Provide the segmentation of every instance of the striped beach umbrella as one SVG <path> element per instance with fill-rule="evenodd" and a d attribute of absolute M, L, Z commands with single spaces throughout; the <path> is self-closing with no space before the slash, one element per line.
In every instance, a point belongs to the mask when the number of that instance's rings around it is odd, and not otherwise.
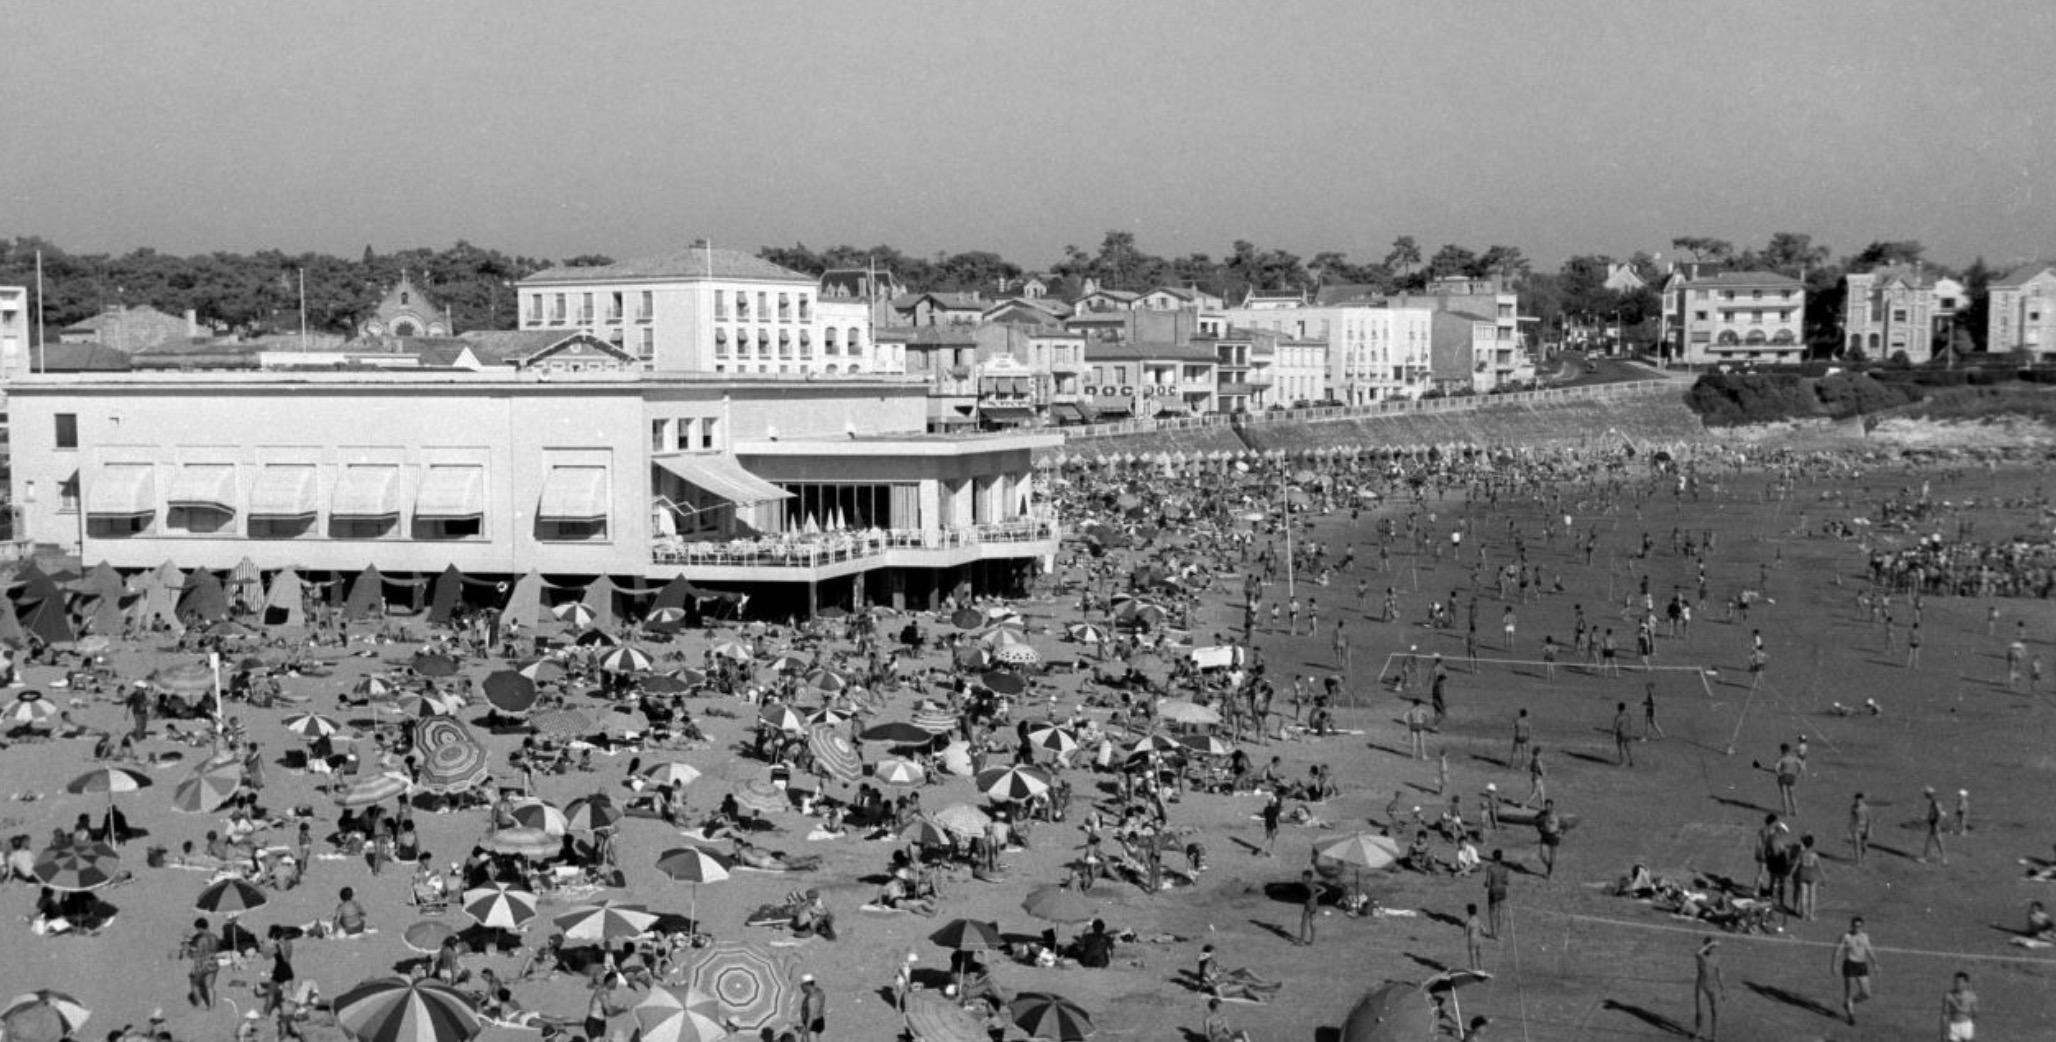
<path fill-rule="evenodd" d="M 172 804 L 175 810 L 186 813 L 210 813 L 226 803 L 241 790 L 243 779 L 243 767 L 239 758 L 230 757 L 207 760 L 178 783 L 174 790 Z"/>
<path fill-rule="evenodd" d="M 945 734 L 956 729 L 959 722 L 957 715 L 947 707 L 933 703 L 924 703 L 916 707 L 912 720 L 914 726 L 931 735 Z"/>
<path fill-rule="evenodd" d="M 0 710 L 0 725 L 12 728 L 46 728 L 59 712 L 58 705 L 38 692 L 26 690 Z"/>
<path fill-rule="evenodd" d="M 458 991 L 430 979 L 412 981 L 398 976 L 367 981 L 334 998 L 332 1008 L 338 1029 L 357 1042 L 465 1042 L 481 1033 L 484 1024 L 469 999 Z"/>
<path fill-rule="evenodd" d="M 464 723 L 454 716 L 437 714 L 421 719 L 415 728 L 415 750 L 420 761 L 419 786 L 425 791 L 442 794 L 466 791 L 483 783 L 491 774 L 486 750 Z"/>
<path fill-rule="evenodd" d="M 552 609 L 552 614 L 558 619 L 565 622 L 572 627 L 582 629 L 591 625 L 597 617 L 593 609 L 580 601 L 573 601 L 558 605 Z"/>
<path fill-rule="evenodd" d="M 733 864 L 727 858 L 695 846 L 670 849 L 661 854 L 656 863 L 657 870 L 674 880 L 688 882 L 693 886 L 689 913 L 697 930 L 698 922 L 696 915 L 697 886 L 702 883 L 713 883 L 728 880 Z"/>
<path fill-rule="evenodd" d="M 923 847 L 948 845 L 951 841 L 950 835 L 930 818 L 922 817 L 912 821 L 898 833 L 898 839 L 909 844 Z"/>
<path fill-rule="evenodd" d="M 714 657 L 727 659 L 738 662 L 749 662 L 754 656 L 749 647 L 741 642 L 731 639 L 717 642 L 710 647 L 710 652 Z"/>
<path fill-rule="evenodd" d="M 824 668 L 816 668 L 805 672 L 804 681 L 809 687 L 830 694 L 840 693 L 851 686 L 850 678 L 835 670 Z"/>
<path fill-rule="evenodd" d="M 303 739 L 310 740 L 326 737 L 335 737 L 344 733 L 345 729 L 341 723 L 329 717 L 314 712 L 306 712 L 287 717 L 283 722 L 286 728 Z"/>
<path fill-rule="evenodd" d="M 507 930 L 518 930 L 537 915 L 537 895 L 526 890 L 504 885 L 488 885 L 467 890 L 462 895 L 463 909 L 466 914 L 482 926 Z"/>
<path fill-rule="evenodd" d="M 1069 730 L 1052 724 L 1030 729 L 1028 736 L 1029 742 L 1037 748 L 1045 749 L 1061 754 L 1072 752 L 1080 748 L 1080 744 L 1075 736 Z"/>
<path fill-rule="evenodd" d="M 561 837 L 568 832 L 569 826 L 564 813 L 561 809 L 539 799 L 533 799 L 514 804 L 511 811 L 512 817 L 518 826 L 538 830 L 555 837 Z"/>
<path fill-rule="evenodd" d="M 641 936 L 654 926 L 658 917 L 640 906 L 613 902 L 577 906 L 553 921 L 567 941 L 589 941 L 608 944 Z"/>
<path fill-rule="evenodd" d="M 38 856 L 33 865 L 33 873 L 42 884 L 56 890 L 71 892 L 95 890 L 112 883 L 120 866 L 119 859 L 111 847 L 103 843 L 89 843 L 47 849 Z"/>
<path fill-rule="evenodd" d="M 806 733 L 808 725 L 806 719 L 796 708 L 786 704 L 774 702 L 763 707 L 758 717 L 761 721 L 785 733 L 796 734 Z"/>
<path fill-rule="evenodd" d="M 660 786 L 670 784 L 688 785 L 700 777 L 701 773 L 698 769 L 681 762 L 669 762 L 656 765 L 646 770 L 643 776 L 646 781 L 653 785 Z"/>
<path fill-rule="evenodd" d="M 654 667 L 655 661 L 649 653 L 632 645 L 622 645 L 612 649 L 600 657 L 599 664 L 601 668 L 611 672 L 624 673 L 642 673 L 650 671 Z"/>
<path fill-rule="evenodd" d="M 337 805 L 347 807 L 362 807 L 410 795 L 415 787 L 407 776 L 392 772 L 385 772 L 361 780 L 352 785 L 336 798 Z"/>
<path fill-rule="evenodd" d="M 610 828 L 617 824 L 622 816 L 621 811 L 607 795 L 596 794 L 576 799 L 566 806 L 565 813 L 568 827 L 573 831 L 590 832 Z"/>
<path fill-rule="evenodd" d="M 785 790 L 765 779 L 752 779 L 735 788 L 733 794 L 738 806 L 762 814 L 778 813 L 790 808 L 790 800 Z"/>
<path fill-rule="evenodd" d="M 537 683 L 545 683 L 561 679 L 565 673 L 561 663 L 554 659 L 540 658 L 517 664 L 513 671 Z"/>
<path fill-rule="evenodd" d="M 631 1011 L 638 1025 L 641 1042 L 717 1042 L 728 1035 L 719 1003 L 714 997 L 691 987 L 682 988 L 682 996 L 663 986 L 653 986 L 646 995 Z"/>
<path fill-rule="evenodd" d="M 375 700 L 391 698 L 395 695 L 397 689 L 390 680 L 379 676 L 365 676 L 353 688 L 353 694 L 361 698 Z"/>
<path fill-rule="evenodd" d="M 97 767 L 74 779 L 66 785 L 66 791 L 75 794 L 105 793 L 111 796 L 117 793 L 134 792 L 153 785 L 153 780 L 147 775 L 133 769 L 115 766 Z"/>
<path fill-rule="evenodd" d="M 213 693 L 215 682 L 215 672 L 204 662 L 198 662 L 166 667 L 152 672 L 147 679 L 151 685 L 168 694 L 177 696 L 189 701 L 198 696 Z"/>
<path fill-rule="evenodd" d="M 1030 799 L 1049 792 L 1051 785 L 1048 775 L 1039 769 L 1022 765 L 988 769 L 978 774 L 974 780 L 977 789 L 989 798 L 1000 802 L 1016 802 Z"/>
<path fill-rule="evenodd" d="M 763 1027 L 788 1017 L 793 993 L 789 960 L 757 946 L 733 942 L 724 942 L 707 949 L 694 966 L 689 979 L 691 987 L 714 997 L 719 1004 L 723 1020 L 753 1034 Z"/>
<path fill-rule="evenodd" d="M 1067 999 L 1048 993 L 1024 993 L 1017 996 L 1008 1007 L 1009 1018 L 1032 1038 L 1058 1042 L 1079 1042 L 1090 1037 L 1097 1030 L 1086 1010 Z"/>
<path fill-rule="evenodd" d="M 0 1013 L 0 1034 L 11 1042 L 55 1042 L 76 1037 L 92 1014 L 75 999 L 66 993 L 43 989 L 14 997 Z"/>
<path fill-rule="evenodd" d="M 268 904 L 268 897 L 262 890 L 243 880 L 236 878 L 227 878 L 216 882 L 203 889 L 195 901 L 195 909 L 216 914 L 246 911 Z"/>
<path fill-rule="evenodd" d="M 807 672 L 812 666 L 812 659 L 789 652 L 776 656 L 768 665 L 769 669 L 779 674 L 801 675 Z"/>
<path fill-rule="evenodd" d="M 843 728 L 825 723 L 815 723 L 808 730 L 808 745 L 821 774 L 846 782 L 854 781 L 861 776 L 863 764 L 858 751 Z"/>
<path fill-rule="evenodd" d="M 873 779 L 881 784 L 907 787 L 918 786 L 926 780 L 926 770 L 919 764 L 913 761 L 902 759 L 889 759 L 880 762 L 874 767 Z"/>

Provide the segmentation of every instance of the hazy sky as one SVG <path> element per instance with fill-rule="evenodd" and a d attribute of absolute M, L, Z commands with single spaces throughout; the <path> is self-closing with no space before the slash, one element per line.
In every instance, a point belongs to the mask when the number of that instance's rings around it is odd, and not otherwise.
<path fill-rule="evenodd" d="M 747 0 L 647 2 L 23 2 L 5 4 L 6 56 L 0 59 L 0 234 L 42 234 L 73 250 L 361 250 L 471 242 L 532 255 L 657 253 L 706 235 L 720 245 L 887 243 L 918 254 L 986 248 L 1035 268 L 1120 227 L 1155 254 L 1225 253 L 1233 240 L 1376 260 L 1400 233 L 1423 243 L 1512 244 L 1551 267 L 1569 252 L 1663 250 L 1676 234 L 1712 235 L 1750 246 L 1783 229 L 1809 232 L 1843 255 L 1874 239 L 1920 239 L 1943 262 L 2056 254 L 2056 90 L 2046 84 L 2056 11 L 2051 0 L 1946 4 L 1925 0 L 1482 0 L 1184 3 L 1126 0 L 934 3 Z"/>

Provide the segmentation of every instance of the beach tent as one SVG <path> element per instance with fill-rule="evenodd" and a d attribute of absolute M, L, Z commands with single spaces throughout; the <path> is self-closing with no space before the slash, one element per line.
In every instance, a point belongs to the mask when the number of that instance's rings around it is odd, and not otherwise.
<path fill-rule="evenodd" d="M 543 584 L 538 572 L 530 571 L 515 582 L 502 612 L 503 622 L 532 631 L 538 626 L 542 613 Z"/>
<path fill-rule="evenodd" d="M 281 570 L 275 574 L 265 594 L 261 615 L 262 624 L 269 626 L 298 626 L 304 624 L 304 585 L 296 570 L 290 567 Z"/>
<path fill-rule="evenodd" d="M 651 611 L 664 608 L 688 609 L 689 603 L 696 599 L 691 595 L 692 584 L 681 576 L 672 579 L 660 589 L 651 607 Z"/>
<path fill-rule="evenodd" d="M 384 612 L 383 588 L 384 580 L 375 566 L 367 566 L 352 583 L 344 607 L 345 618 L 355 621 L 382 617 Z"/>
<path fill-rule="evenodd" d="M 593 613 L 592 628 L 607 631 L 613 630 L 618 624 L 615 608 L 615 597 L 617 589 L 608 576 L 599 574 L 586 588 L 582 602 Z"/>
<path fill-rule="evenodd" d="M 227 593 L 233 598 L 240 598 L 247 603 L 254 603 L 261 597 L 262 591 L 261 573 L 253 560 L 246 555 L 232 569 L 225 583 Z"/>
<path fill-rule="evenodd" d="M 119 573 L 108 563 L 104 561 L 72 586 L 81 597 L 80 608 L 88 631 L 109 636 L 119 636 L 122 628 L 124 602 L 129 592 Z"/>
<path fill-rule="evenodd" d="M 51 585 L 49 595 L 32 601 L 21 602 L 17 616 L 20 626 L 26 631 L 48 644 L 61 644 L 77 638 L 70 621 L 65 596 Z"/>
<path fill-rule="evenodd" d="M 161 625 L 175 634 L 183 632 L 185 626 L 178 620 L 176 610 L 177 600 L 185 585 L 185 574 L 168 561 L 154 571 L 142 573 L 135 580 L 137 596 L 129 607 L 138 629 L 145 630 Z"/>
<path fill-rule="evenodd" d="M 27 639 L 12 603 L 0 597 L 0 643 L 10 647 L 20 648 L 26 646 Z"/>
<path fill-rule="evenodd" d="M 228 616 L 228 598 L 221 581 L 211 571 L 196 569 L 189 579 L 177 604 L 176 615 L 189 626 L 218 621 Z"/>
<path fill-rule="evenodd" d="M 428 621 L 432 624 L 449 624 L 456 609 L 462 602 L 462 585 L 465 579 L 452 563 L 432 583 Z"/>

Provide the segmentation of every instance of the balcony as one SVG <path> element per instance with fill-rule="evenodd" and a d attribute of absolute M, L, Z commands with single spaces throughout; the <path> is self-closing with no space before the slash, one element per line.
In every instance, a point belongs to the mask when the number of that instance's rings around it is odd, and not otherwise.
<path fill-rule="evenodd" d="M 680 537 L 659 538 L 652 546 L 652 565 L 684 568 L 697 578 L 725 580 L 793 580 L 851 574 L 882 567 L 940 567 L 985 558 L 1019 557 L 1054 551 L 1062 529 L 1051 517 L 1024 517 L 1015 520 L 931 531 L 884 529 L 715 541 L 686 541 Z"/>

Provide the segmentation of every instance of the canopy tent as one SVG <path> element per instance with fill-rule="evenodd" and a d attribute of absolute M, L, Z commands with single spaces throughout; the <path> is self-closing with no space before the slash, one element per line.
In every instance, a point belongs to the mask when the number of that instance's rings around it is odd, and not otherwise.
<path fill-rule="evenodd" d="M 461 604 L 463 577 L 454 564 L 450 564 L 433 582 L 428 620 L 432 624 L 449 624 L 456 608 Z"/>
<path fill-rule="evenodd" d="M 669 608 L 686 610 L 695 599 L 690 592 L 693 587 L 689 581 L 681 576 L 675 577 L 664 585 L 657 594 L 651 608 L 653 612 L 660 609 Z"/>
<path fill-rule="evenodd" d="M 175 634 L 184 632 L 184 625 L 177 618 L 177 601 L 185 586 L 185 574 L 168 561 L 156 570 L 139 574 L 134 581 L 137 595 L 130 606 L 130 611 L 138 629 L 149 630 L 161 625 Z"/>
<path fill-rule="evenodd" d="M 538 626 L 542 613 L 543 582 L 537 572 L 531 570 L 514 583 L 502 613 L 503 622 L 532 631 Z"/>
<path fill-rule="evenodd" d="M 228 617 L 228 599 L 221 581 L 211 572 L 203 569 L 195 569 L 179 599 L 176 610 L 177 616 L 189 626 L 214 622 Z"/>
<path fill-rule="evenodd" d="M 614 602 L 617 589 L 608 576 L 599 574 L 586 588 L 582 602 L 593 614 L 590 627 L 608 632 L 616 627 L 617 621 Z"/>
<path fill-rule="evenodd" d="M 262 578 L 259 568 L 250 557 L 245 556 L 231 570 L 224 584 L 231 592 L 250 601 L 255 601 L 261 592 Z"/>
<path fill-rule="evenodd" d="M 351 621 L 381 617 L 384 613 L 383 588 L 383 577 L 375 566 L 369 566 L 352 581 L 344 608 L 345 617 Z"/>
<path fill-rule="evenodd" d="M 263 604 L 262 620 L 266 626 L 298 626 L 304 622 L 304 585 L 294 568 L 285 568 L 275 574 L 266 592 Z"/>
<path fill-rule="evenodd" d="M 791 498 L 791 493 L 751 473 L 742 467 L 734 456 L 726 454 L 693 454 L 688 455 L 652 458 L 655 465 L 693 486 L 739 507 L 747 507 Z"/>

